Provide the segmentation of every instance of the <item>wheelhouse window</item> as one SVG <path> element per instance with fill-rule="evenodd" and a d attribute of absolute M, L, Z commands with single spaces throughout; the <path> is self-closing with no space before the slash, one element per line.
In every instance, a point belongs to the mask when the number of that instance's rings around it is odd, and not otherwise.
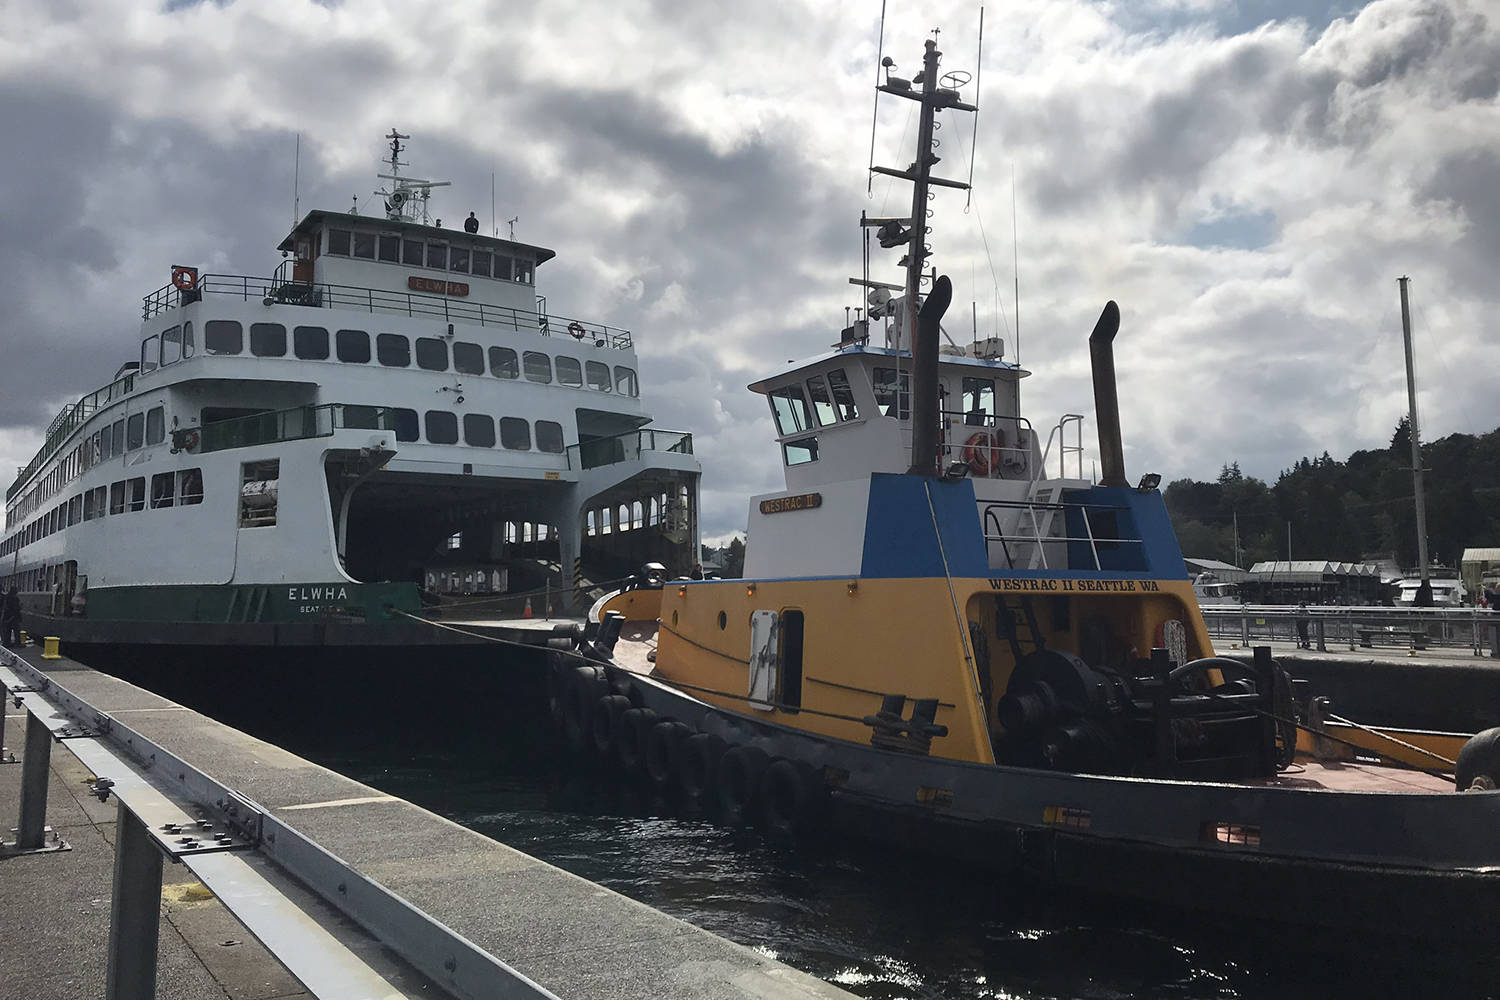
<path fill-rule="evenodd" d="M 179 325 L 162 332 L 161 353 L 161 364 L 166 366 L 182 359 L 182 329 Z"/>
<path fill-rule="evenodd" d="M 454 370 L 460 373 L 479 375 L 484 374 L 484 357 L 483 348 L 477 344 L 465 342 L 455 342 L 452 347 L 452 360 Z"/>
<path fill-rule="evenodd" d="M 126 481 L 118 481 L 111 484 L 109 496 L 109 515 L 122 514 L 126 508 L 127 485 Z"/>
<path fill-rule="evenodd" d="M 557 379 L 559 385 L 581 387 L 583 383 L 582 367 L 577 359 L 559 355 L 555 360 Z"/>
<path fill-rule="evenodd" d="M 127 450 L 125 431 L 126 420 L 122 419 L 114 421 L 112 428 L 113 454 L 120 454 Z"/>
<path fill-rule="evenodd" d="M 414 409 L 398 408 L 394 410 L 395 420 L 395 434 L 398 442 L 414 442 L 419 440 L 420 434 L 418 415 Z"/>
<path fill-rule="evenodd" d="M 130 414 L 126 422 L 127 450 L 133 450 L 143 447 L 145 434 L 145 415 L 141 413 Z"/>
<path fill-rule="evenodd" d="M 205 324 L 204 343 L 206 353 L 210 355 L 237 355 L 243 352 L 243 331 L 241 323 L 237 321 L 211 320 Z"/>
<path fill-rule="evenodd" d="M 152 335 L 142 342 L 140 361 L 140 371 L 143 373 L 152 371 L 159 367 L 160 339 L 158 335 Z"/>
<path fill-rule="evenodd" d="M 562 453 L 565 449 L 562 425 L 556 421 L 538 420 L 535 426 L 535 438 L 537 450 L 550 453 Z"/>
<path fill-rule="evenodd" d="M 411 363 L 410 346 L 408 339 L 401 335 L 382 333 L 376 337 L 376 351 L 378 360 L 381 365 L 392 367 L 409 367 Z"/>
<path fill-rule="evenodd" d="M 419 337 L 415 343 L 415 352 L 417 364 L 422 369 L 432 371 L 448 371 L 448 352 L 447 345 L 443 340 L 435 338 Z"/>
<path fill-rule="evenodd" d="M 964 423 L 972 425 L 987 425 L 992 423 L 995 412 L 995 383 L 993 379 L 985 379 L 966 377 L 962 379 L 962 403 L 965 416 Z"/>
<path fill-rule="evenodd" d="M 151 476 L 151 507 L 154 509 L 174 506 L 174 496 L 175 474 L 170 472 L 155 475 Z"/>
<path fill-rule="evenodd" d="M 451 411 L 431 410 L 425 412 L 425 420 L 426 438 L 428 442 L 439 444 L 456 444 L 458 440 L 458 426 L 457 415 Z"/>
<path fill-rule="evenodd" d="M 519 377 L 519 366 L 516 352 L 512 349 L 492 346 L 489 350 L 489 361 L 491 374 L 499 378 L 515 379 Z"/>
<path fill-rule="evenodd" d="M 826 380 L 822 375 L 810 377 L 807 381 L 808 392 L 814 414 L 819 424 L 825 426 L 833 425 L 837 422 L 836 414 Z"/>
<path fill-rule="evenodd" d="M 295 356 L 300 359 L 309 360 L 326 360 L 329 356 L 329 335 L 326 328 L 313 326 L 296 326 L 293 331 L 293 345 Z"/>
<path fill-rule="evenodd" d="M 521 418 L 505 417 L 499 421 L 501 443 L 504 448 L 514 450 L 529 450 L 531 446 L 530 426 L 526 420 Z"/>
<path fill-rule="evenodd" d="M 130 512 L 145 510 L 146 498 L 146 485 L 144 477 L 136 477 L 128 481 L 129 497 L 128 503 Z"/>
<path fill-rule="evenodd" d="M 467 248 L 454 246 L 450 248 L 449 261 L 449 270 L 461 273 L 469 273 L 469 252 Z"/>
<path fill-rule="evenodd" d="M 192 357 L 195 352 L 195 345 L 193 324 L 190 322 L 185 322 L 182 327 L 182 358 Z"/>
<path fill-rule="evenodd" d="M 159 406 L 146 411 L 145 444 L 150 445 L 159 444 L 165 439 L 164 408 Z"/>
<path fill-rule="evenodd" d="M 404 240 L 403 245 L 403 263 L 415 266 L 422 266 L 424 261 L 424 245 L 421 241 L 413 240 Z"/>
<path fill-rule="evenodd" d="M 351 247 L 351 232 L 346 230 L 330 229 L 328 233 L 328 254 L 349 255 Z"/>
<path fill-rule="evenodd" d="M 382 234 L 378 238 L 378 259 L 384 262 L 399 263 L 400 257 L 401 240 L 399 236 Z"/>
<path fill-rule="evenodd" d="M 786 465 L 793 466 L 809 463 L 818 460 L 817 438 L 806 438 L 795 441 L 785 443 L 783 447 Z"/>
<path fill-rule="evenodd" d="M 779 435 L 783 436 L 809 430 L 813 426 L 809 407 L 800 385 L 796 383 L 771 390 L 769 395 Z"/>
<path fill-rule="evenodd" d="M 635 398 L 639 393 L 637 375 L 634 370 L 623 366 L 615 366 L 614 375 L 616 387 L 619 394 Z"/>
<path fill-rule="evenodd" d="M 611 392 L 613 387 L 611 383 L 609 366 L 603 363 L 589 360 L 585 365 L 588 387 L 596 391 Z"/>
<path fill-rule="evenodd" d="M 512 258 L 506 255 L 496 254 L 494 259 L 493 276 L 498 279 L 511 280 L 512 274 Z"/>
<path fill-rule="evenodd" d="M 337 359 L 341 362 L 365 364 L 371 360 L 371 353 L 369 335 L 365 330 L 341 329 L 335 334 L 335 346 Z"/>
<path fill-rule="evenodd" d="M 250 347 L 252 355 L 262 357 L 282 357 L 286 355 L 287 346 L 285 325 L 277 323 L 252 323 L 250 327 Z"/>
<path fill-rule="evenodd" d="M 447 244 L 428 243 L 426 266 L 431 268 L 446 269 L 448 248 Z"/>
<path fill-rule="evenodd" d="M 376 239 L 375 234 L 367 232 L 354 232 L 353 237 L 353 257 L 374 260 L 376 254 Z"/>
<path fill-rule="evenodd" d="M 548 384 L 552 383 L 552 370 L 550 357 L 544 353 L 532 351 L 528 351 L 523 354 L 524 373 L 527 380 L 539 383 Z"/>
<path fill-rule="evenodd" d="M 875 368 L 874 373 L 874 392 L 877 405 L 884 416 L 896 416 L 902 420 L 910 418 L 910 379 L 909 372 L 898 372 L 892 368 Z"/>
<path fill-rule="evenodd" d="M 471 270 L 474 275 L 479 276 L 489 277 L 491 273 L 491 264 L 492 256 L 491 251 L 475 249 L 471 255 Z"/>
<path fill-rule="evenodd" d="M 496 444 L 496 432 L 493 418 L 486 414 L 469 413 L 463 416 L 463 431 L 465 443 L 472 446 L 491 448 Z"/>
<path fill-rule="evenodd" d="M 513 280 L 519 283 L 528 284 L 532 284 L 533 265 L 531 261 L 520 258 L 515 258 L 513 269 Z"/>
<path fill-rule="evenodd" d="M 858 412 L 853 391 L 847 375 L 843 369 L 835 369 L 828 373 L 828 380 L 837 414 L 839 420 L 846 421 L 857 419 Z"/>

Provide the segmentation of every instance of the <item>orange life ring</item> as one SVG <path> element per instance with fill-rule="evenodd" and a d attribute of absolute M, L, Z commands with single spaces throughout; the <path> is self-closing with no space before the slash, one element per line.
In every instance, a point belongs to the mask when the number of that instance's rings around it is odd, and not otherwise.
<path fill-rule="evenodd" d="M 586 331 L 584 327 L 576 321 L 569 323 L 567 328 L 568 332 L 576 339 L 581 340 L 584 338 Z"/>
<path fill-rule="evenodd" d="M 200 441 L 200 434 L 198 430 L 194 429 L 186 432 L 183 438 L 183 449 L 189 451 L 194 451 L 198 448 Z"/>
<path fill-rule="evenodd" d="M 197 287 L 198 273 L 196 268 L 184 266 L 173 266 L 172 271 L 172 285 L 180 291 L 188 291 Z"/>
<path fill-rule="evenodd" d="M 962 451 L 963 459 L 976 476 L 987 477 L 998 462 L 997 451 L 1004 446 L 1004 433 L 998 429 L 993 431 L 979 431 L 968 438 Z"/>

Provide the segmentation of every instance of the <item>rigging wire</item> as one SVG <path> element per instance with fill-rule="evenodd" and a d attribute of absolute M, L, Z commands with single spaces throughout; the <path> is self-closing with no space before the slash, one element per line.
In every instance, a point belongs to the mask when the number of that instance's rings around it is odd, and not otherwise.
<path fill-rule="evenodd" d="M 979 116 L 980 101 L 979 99 L 982 73 L 982 54 L 984 7 L 981 5 L 979 15 L 978 44 L 976 56 L 975 87 L 974 106 L 970 156 L 969 188 L 966 193 L 965 214 L 969 212 L 973 191 L 973 180 L 977 147 L 977 127 Z"/>
<path fill-rule="evenodd" d="M 872 112 L 872 122 L 870 152 L 867 174 L 867 197 L 873 197 L 873 164 L 878 116 L 879 90 L 883 56 L 883 37 L 886 14 L 886 1 L 882 0 L 881 16 L 877 48 L 875 97 Z"/>
<path fill-rule="evenodd" d="M 994 264 L 991 249 L 988 243 L 986 231 L 982 219 L 982 214 L 976 202 L 972 213 L 979 227 L 993 284 L 996 289 L 996 298 L 998 303 L 998 274 Z M 997 311 L 1005 325 L 1007 336 L 1012 332 L 1009 317 L 997 307 Z M 1017 335 L 1017 363 L 1019 363 L 1019 339 Z M 961 153 L 962 151 L 961 136 L 959 142 Z"/>

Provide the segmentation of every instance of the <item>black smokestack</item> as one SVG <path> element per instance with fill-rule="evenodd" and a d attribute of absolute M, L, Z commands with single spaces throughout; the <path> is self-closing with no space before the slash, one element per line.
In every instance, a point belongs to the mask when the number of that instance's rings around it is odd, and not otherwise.
<path fill-rule="evenodd" d="M 1119 327 L 1120 315 L 1117 304 L 1112 300 L 1106 304 L 1089 339 L 1102 470 L 1101 486 L 1128 487 L 1124 465 L 1112 344 Z"/>
<path fill-rule="evenodd" d="M 938 368 L 940 321 L 952 301 L 951 281 L 945 274 L 935 279 L 932 290 L 920 308 L 913 344 L 913 376 L 912 399 L 913 439 L 910 475 L 939 476 L 939 422 Z"/>

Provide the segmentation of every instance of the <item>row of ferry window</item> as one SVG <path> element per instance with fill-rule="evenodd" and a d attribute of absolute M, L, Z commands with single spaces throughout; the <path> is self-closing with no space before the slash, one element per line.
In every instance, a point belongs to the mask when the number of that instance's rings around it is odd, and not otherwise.
<path fill-rule="evenodd" d="M 0 554 L 10 554 L 33 542 L 81 522 L 146 509 L 148 505 L 147 477 L 136 477 L 88 490 L 61 503 L 6 540 L 0 547 Z M 204 493 L 202 470 L 197 468 L 157 474 L 150 477 L 149 507 L 153 509 L 202 504 Z"/>
<path fill-rule="evenodd" d="M 529 284 L 533 282 L 533 264 L 528 260 L 495 253 L 489 250 L 453 244 L 401 238 L 397 235 L 334 229 L 328 231 L 328 254 L 429 268 Z"/>
<path fill-rule="evenodd" d="M 517 352 L 511 348 L 492 346 L 487 351 L 477 343 L 455 341 L 451 345 L 443 338 L 417 337 L 414 343 L 405 335 L 382 333 L 375 336 L 373 358 L 386 367 L 411 367 L 413 359 L 422 370 L 478 375 L 488 374 L 512 380 L 523 376 L 529 381 L 550 385 L 555 380 L 561 385 L 638 397 L 638 377 L 633 369 L 590 360 L 581 363 L 577 358 L 534 351 Z M 344 363 L 367 364 L 372 360 L 371 337 L 365 330 L 338 329 L 331 339 L 326 327 L 298 326 L 292 329 L 291 353 L 301 360 L 329 360 L 331 356 Z M 150 371 L 192 355 L 195 347 L 191 322 L 145 339 L 142 344 L 141 371 Z M 237 321 L 215 320 L 205 323 L 204 348 L 209 355 L 238 355 L 245 352 L 243 325 Z M 286 357 L 289 349 L 286 326 L 278 323 L 251 323 L 249 333 L 249 354 L 259 357 Z"/>
<path fill-rule="evenodd" d="M 502 417 L 497 420 L 484 413 L 464 413 L 462 417 L 462 440 L 465 445 L 490 448 L 498 445 L 504 449 L 525 451 L 533 449 L 532 425 L 524 418 Z M 398 442 L 414 442 L 419 440 L 420 431 L 425 429 L 425 441 L 435 444 L 458 444 L 460 439 L 460 416 L 450 410 L 428 410 L 422 416 L 420 429 L 417 411 L 397 407 L 393 412 L 395 417 L 395 435 Z M 538 420 L 535 424 L 535 451 L 561 454 L 565 449 L 562 425 L 556 421 Z"/>
<path fill-rule="evenodd" d="M 27 517 L 79 475 L 98 464 L 130 451 L 162 443 L 166 436 L 164 407 L 158 406 L 142 412 L 136 412 L 104 425 L 97 431 L 87 436 L 70 452 L 61 458 L 52 471 L 27 493 L 26 497 L 8 511 L 7 524 L 14 524 Z"/>

